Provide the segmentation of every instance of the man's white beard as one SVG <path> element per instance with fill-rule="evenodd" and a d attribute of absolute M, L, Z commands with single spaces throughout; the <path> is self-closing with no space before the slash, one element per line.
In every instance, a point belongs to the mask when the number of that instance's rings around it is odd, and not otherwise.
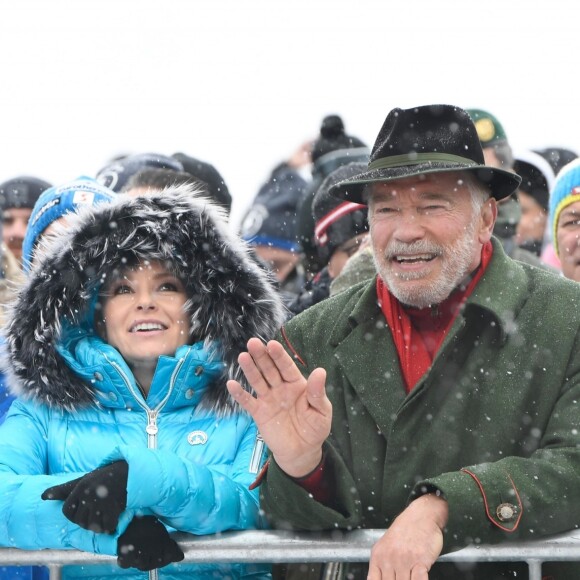
<path fill-rule="evenodd" d="M 391 293 L 402 303 L 417 308 L 423 308 L 443 302 L 470 272 L 473 258 L 474 235 L 476 224 L 475 218 L 463 235 L 447 248 L 426 240 L 421 240 L 408 244 L 396 241 L 389 244 L 382 256 L 378 257 L 376 251 L 374 255 L 375 265 L 379 274 Z M 422 272 L 410 272 L 403 274 L 394 274 L 389 266 L 391 257 L 395 255 L 404 253 L 411 254 L 437 254 L 442 263 L 441 271 L 437 280 L 427 282 L 422 286 L 414 285 L 410 287 L 404 283 L 409 280 L 420 280 L 423 276 Z"/>

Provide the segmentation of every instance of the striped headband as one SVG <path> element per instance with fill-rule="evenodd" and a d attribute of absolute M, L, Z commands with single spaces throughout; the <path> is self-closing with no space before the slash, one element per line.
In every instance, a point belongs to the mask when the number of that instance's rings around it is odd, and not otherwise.
<path fill-rule="evenodd" d="M 324 216 L 315 224 L 315 239 L 318 246 L 325 246 L 328 241 L 328 237 L 327 232 L 329 227 L 334 223 L 343 217 L 360 209 L 365 209 L 367 205 L 347 201 L 342 203 Z"/>

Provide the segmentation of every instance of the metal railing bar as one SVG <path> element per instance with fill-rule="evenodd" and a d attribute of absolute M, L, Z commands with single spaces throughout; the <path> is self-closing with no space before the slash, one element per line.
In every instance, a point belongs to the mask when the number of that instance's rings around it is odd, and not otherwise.
<path fill-rule="evenodd" d="M 352 562 L 368 561 L 372 546 L 384 534 L 384 530 L 357 530 L 349 532 L 299 533 L 277 530 L 229 532 L 208 536 L 195 536 L 187 534 L 173 534 L 185 554 L 185 562 L 206 563 L 216 562 L 229 563 L 237 562 L 241 563 Z M 439 557 L 440 562 L 545 561 L 580 561 L 580 530 L 545 539 L 533 541 L 510 542 L 494 545 L 471 546 Z M 99 555 L 75 550 L 41 550 L 27 551 L 14 548 L 0 548 L 0 565 L 84 565 L 112 561 L 115 557 Z"/>

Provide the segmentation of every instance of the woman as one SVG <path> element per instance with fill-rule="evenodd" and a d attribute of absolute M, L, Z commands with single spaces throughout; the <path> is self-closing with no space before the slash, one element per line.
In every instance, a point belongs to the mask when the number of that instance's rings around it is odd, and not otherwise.
<path fill-rule="evenodd" d="M 27 549 L 72 548 L 117 556 L 122 570 L 113 566 L 67 567 L 63 578 L 147 577 L 138 571 L 169 565 L 158 572 L 161 578 L 268 577 L 267 566 L 174 564 L 184 556 L 165 529 L 201 534 L 261 526 L 257 493 L 248 489 L 263 461 L 262 444 L 252 420 L 235 406 L 224 385 L 227 377 L 241 377 L 236 357 L 251 336 L 271 337 L 284 318 L 283 308 L 265 273 L 249 258 L 244 244 L 230 233 L 222 212 L 187 186 L 179 186 L 155 196 L 132 198 L 122 196 L 115 202 L 81 212 L 67 221 L 67 230 L 50 239 L 37 258 L 13 309 L 7 330 L 9 379 L 18 396 L 0 430 L 0 544 Z"/>

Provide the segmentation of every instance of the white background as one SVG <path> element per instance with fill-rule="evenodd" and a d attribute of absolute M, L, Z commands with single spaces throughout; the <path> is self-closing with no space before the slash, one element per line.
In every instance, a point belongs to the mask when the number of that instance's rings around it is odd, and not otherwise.
<path fill-rule="evenodd" d="M 514 148 L 564 146 L 580 152 L 580 10 L 574 1 L 500 0 L 334 0 L 330 1 L 222 0 L 5 0 L 0 3 L 0 180 L 27 173 L 59 184 L 82 174 L 93 175 L 115 154 L 146 152 L 170 154 L 179 150 L 214 164 L 223 176 L 234 198 L 232 224 L 237 226 L 242 214 L 273 166 L 307 139 L 315 137 L 325 114 L 338 113 L 343 117 L 347 131 L 372 145 L 389 109 L 439 102 L 489 110 L 500 119 Z"/>

